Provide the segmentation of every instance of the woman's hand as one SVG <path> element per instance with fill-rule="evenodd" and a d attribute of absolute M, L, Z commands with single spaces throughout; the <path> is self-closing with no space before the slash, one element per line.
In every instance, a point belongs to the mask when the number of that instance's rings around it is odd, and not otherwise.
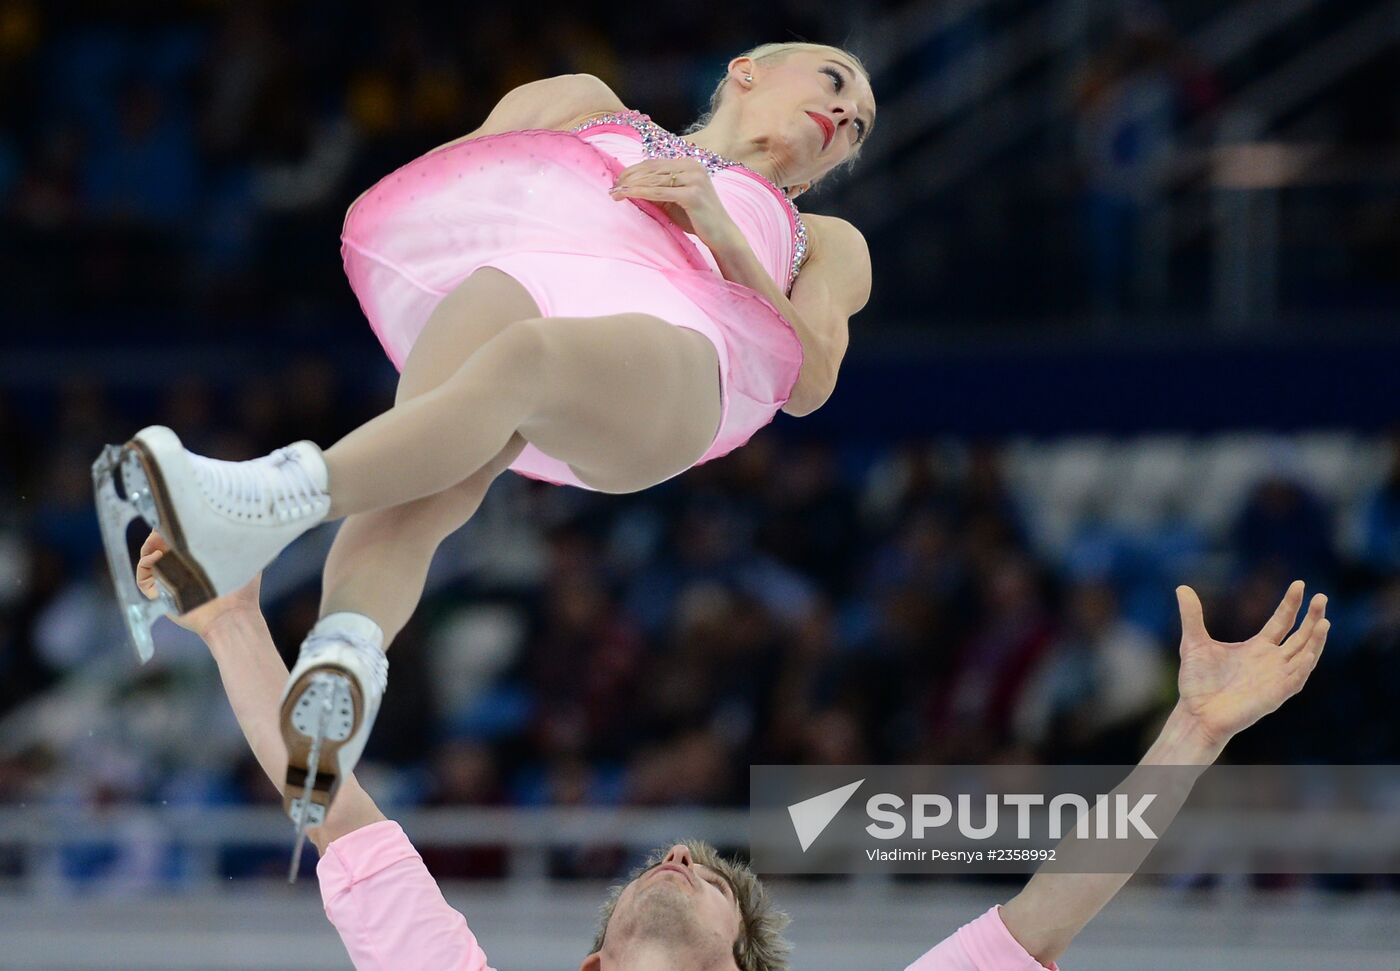
<path fill-rule="evenodd" d="M 696 236 L 711 249 L 731 244 L 737 239 L 744 239 L 737 225 L 723 207 L 709 174 L 701 162 L 690 158 L 660 158 L 645 160 L 622 170 L 610 194 L 614 200 L 636 199 L 649 201 L 657 205 L 683 230 Z"/>
<path fill-rule="evenodd" d="M 1303 581 L 1294 581 L 1270 620 L 1257 635 L 1244 642 L 1226 643 L 1211 639 L 1205 628 L 1200 600 L 1192 589 L 1184 585 L 1177 590 L 1183 630 L 1179 684 L 1182 711 L 1191 718 L 1193 728 L 1211 744 L 1222 745 L 1300 691 L 1318 661 L 1331 625 L 1325 618 L 1326 596 L 1315 595 L 1301 625 L 1290 635 L 1305 593 Z"/>
<path fill-rule="evenodd" d="M 250 610 L 254 615 L 260 611 L 259 598 L 261 574 L 257 574 L 248 584 L 228 595 L 218 598 L 182 615 L 170 617 L 176 624 L 204 637 L 214 622 L 231 613 Z M 153 530 L 142 545 L 136 569 L 137 586 L 149 600 L 158 597 L 157 564 L 166 554 L 169 544 Z"/>

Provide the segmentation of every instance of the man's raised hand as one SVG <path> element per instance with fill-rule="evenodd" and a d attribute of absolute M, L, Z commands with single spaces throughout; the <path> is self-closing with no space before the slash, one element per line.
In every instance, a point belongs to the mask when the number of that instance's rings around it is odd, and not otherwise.
<path fill-rule="evenodd" d="M 1331 623 L 1325 618 L 1326 596 L 1315 594 L 1301 625 L 1290 634 L 1304 598 L 1304 582 L 1294 581 L 1277 609 L 1258 634 L 1244 642 L 1228 643 L 1213 640 L 1205 629 L 1201 601 L 1189 585 L 1176 588 L 1183 627 L 1179 681 L 1181 705 L 1205 738 L 1220 746 L 1300 691 L 1322 653 Z"/>

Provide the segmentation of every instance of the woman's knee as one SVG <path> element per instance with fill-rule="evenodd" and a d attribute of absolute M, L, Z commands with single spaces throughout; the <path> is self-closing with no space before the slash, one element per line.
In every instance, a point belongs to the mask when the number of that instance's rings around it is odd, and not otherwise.
<path fill-rule="evenodd" d="M 468 360 L 514 322 L 539 316 L 542 312 L 524 286 L 508 274 L 493 267 L 482 267 L 475 271 L 440 301 L 423 328 L 405 365 L 398 386 L 395 403 L 400 404 L 431 390 L 450 378 Z"/>
<path fill-rule="evenodd" d="M 550 354 L 558 350 L 559 338 L 557 326 L 547 318 L 537 317 L 516 321 L 505 327 L 493 342 L 506 364 L 534 372 L 546 365 Z"/>
<path fill-rule="evenodd" d="M 422 540 L 435 546 L 467 522 L 479 508 L 493 481 L 506 471 L 527 444 L 521 436 L 515 434 L 506 447 L 475 473 L 454 487 L 396 508 L 404 510 L 406 528 L 416 530 Z"/>
<path fill-rule="evenodd" d="M 479 508 L 491 483 L 513 463 L 527 443 L 517 434 L 506 447 L 482 469 L 453 488 L 412 502 L 348 516 L 341 525 L 327 562 L 327 577 L 338 578 L 347 571 L 364 566 L 371 551 L 377 548 L 388 552 L 382 554 L 384 565 L 407 563 L 429 563 L 441 542 L 466 523 Z"/>
<path fill-rule="evenodd" d="M 442 541 L 466 523 L 479 508 L 491 483 L 504 469 L 496 459 L 486 467 L 450 489 L 406 503 L 348 517 L 343 530 L 348 530 L 368 544 L 387 543 L 404 555 L 430 557 Z"/>
<path fill-rule="evenodd" d="M 537 401 L 541 392 L 552 380 L 551 374 L 555 369 L 553 362 L 559 357 L 559 342 L 546 318 L 531 318 L 513 322 L 505 326 L 453 375 L 452 384 L 463 392 L 478 393 L 485 389 L 496 399 L 519 399 L 523 405 Z"/>

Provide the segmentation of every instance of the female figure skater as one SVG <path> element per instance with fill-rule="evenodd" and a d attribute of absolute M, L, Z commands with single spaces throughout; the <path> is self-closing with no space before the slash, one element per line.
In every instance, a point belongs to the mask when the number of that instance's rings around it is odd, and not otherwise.
<path fill-rule="evenodd" d="M 855 56 L 821 44 L 766 44 L 731 60 L 702 122 L 683 139 L 624 106 L 598 78 L 574 74 L 530 83 L 505 95 L 481 128 L 402 167 L 361 196 L 346 215 L 342 253 L 353 290 L 400 376 L 395 406 L 324 451 L 304 440 L 249 462 L 226 462 L 192 454 L 163 426 L 146 427 L 114 455 L 108 471 L 124 483 L 124 497 L 98 495 L 110 555 L 125 557 L 124 526 L 139 514 L 170 543 L 157 568 L 167 612 L 182 613 L 241 587 L 302 532 L 328 519 L 345 518 L 325 567 L 321 616 L 304 643 L 283 695 L 282 726 L 289 755 L 284 804 L 300 827 L 320 824 L 338 786 L 359 759 L 386 686 L 385 648 L 414 611 L 436 546 L 475 513 L 493 479 L 507 469 L 553 483 L 612 493 L 639 491 L 734 450 L 781 411 L 803 417 L 827 401 L 847 346 L 847 322 L 868 300 L 872 273 L 864 238 L 843 219 L 799 215 L 791 200 L 857 154 L 871 132 L 875 110 L 869 78 Z M 127 570 L 129 624 L 141 608 Z"/>

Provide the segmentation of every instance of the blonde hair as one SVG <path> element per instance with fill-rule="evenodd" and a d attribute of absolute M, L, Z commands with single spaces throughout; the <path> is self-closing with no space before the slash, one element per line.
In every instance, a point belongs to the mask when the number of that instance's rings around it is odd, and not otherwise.
<path fill-rule="evenodd" d="M 740 971 L 781 971 L 787 967 L 787 956 L 792 946 L 781 934 L 791 918 L 785 913 L 777 909 L 759 878 L 744 864 L 722 857 L 712 845 L 700 840 L 681 840 L 690 851 L 694 863 L 705 866 L 720 875 L 730 886 L 740 910 L 740 930 L 733 947 L 734 960 Z M 670 850 L 670 846 L 655 850 L 643 865 L 633 871 L 625 883 L 613 887 L 601 910 L 600 923 L 590 954 L 602 950 L 606 931 L 620 896 L 627 886 L 664 860 Z"/>
<path fill-rule="evenodd" d="M 776 63 L 799 51 L 824 52 L 837 52 L 850 59 L 870 83 L 869 71 L 858 56 L 848 50 L 830 45 L 795 41 L 762 44 L 736 56 L 749 58 L 759 63 Z M 680 134 L 692 134 L 710 124 L 721 105 L 729 80 L 727 70 L 711 94 L 707 110 Z M 859 157 L 864 144 L 857 146 L 854 152 L 838 166 L 838 171 L 848 171 Z"/>

